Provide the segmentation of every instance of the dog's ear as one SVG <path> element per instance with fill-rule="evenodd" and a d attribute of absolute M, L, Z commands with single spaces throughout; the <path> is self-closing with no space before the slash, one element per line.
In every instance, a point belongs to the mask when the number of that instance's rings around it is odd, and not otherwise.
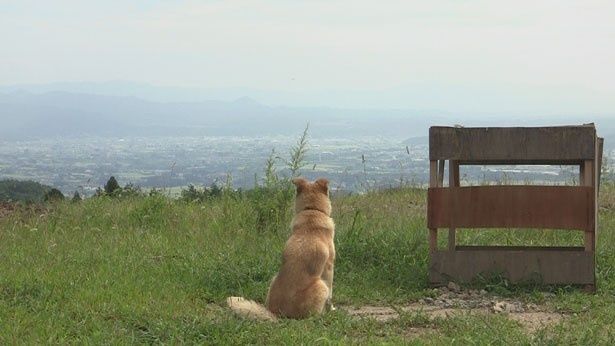
<path fill-rule="evenodd" d="M 292 179 L 292 183 L 296 186 L 297 193 L 299 193 L 303 191 L 308 184 L 308 182 L 306 179 L 299 177 Z"/>
<path fill-rule="evenodd" d="M 315 181 L 315 184 L 319 187 L 322 192 L 328 195 L 329 187 L 329 180 L 325 178 L 320 178 Z"/>

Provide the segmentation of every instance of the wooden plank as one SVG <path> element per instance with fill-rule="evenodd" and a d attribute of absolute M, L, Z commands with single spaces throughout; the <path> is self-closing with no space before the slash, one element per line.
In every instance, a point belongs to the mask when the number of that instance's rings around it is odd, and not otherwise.
<path fill-rule="evenodd" d="M 458 247 L 456 251 L 437 251 L 432 253 L 429 271 L 429 276 L 431 285 L 445 284 L 451 280 L 462 282 L 470 282 L 480 275 L 484 277 L 494 274 L 501 274 L 513 283 L 517 283 L 531 281 L 544 284 L 568 284 L 591 285 L 595 284 L 593 253 L 584 252 L 582 248 L 537 248 L 527 247 L 523 248 L 463 247 Z"/>
<path fill-rule="evenodd" d="M 460 183 L 459 170 L 459 165 L 458 161 L 450 160 L 449 163 L 449 187 L 459 187 Z M 454 226 L 449 227 L 448 240 L 448 251 L 455 251 L 456 241 L 456 230 Z"/>
<path fill-rule="evenodd" d="M 593 230 L 594 219 L 593 215 L 594 191 L 592 187 L 563 186 L 473 186 L 469 187 L 433 188 L 428 189 L 428 228 L 535 228 Z"/>
<path fill-rule="evenodd" d="M 584 162 L 583 175 L 584 173 L 583 181 L 583 185 L 588 187 L 592 189 L 592 200 L 594 204 L 596 200 L 594 182 L 595 175 L 594 168 L 594 160 L 586 160 Z M 594 251 L 594 242 L 595 220 L 595 210 L 592 208 L 589 212 L 591 216 L 590 224 L 585 228 L 584 241 L 585 251 L 589 252 Z"/>
<path fill-rule="evenodd" d="M 438 161 L 434 160 L 430 160 L 430 188 L 437 187 L 438 185 Z M 429 229 L 428 237 L 429 249 L 430 253 L 434 253 L 437 249 L 437 229 Z"/>
<path fill-rule="evenodd" d="M 443 187 L 444 173 L 445 165 L 445 161 L 443 160 L 439 160 L 438 163 L 438 187 Z"/>
<path fill-rule="evenodd" d="M 437 161 L 435 160 L 431 160 L 430 163 L 430 181 L 429 186 L 432 187 L 437 187 L 437 178 L 438 170 Z"/>
<path fill-rule="evenodd" d="M 430 253 L 437 251 L 437 229 L 429 229 L 429 236 L 428 234 L 429 240 L 429 249 Z"/>
<path fill-rule="evenodd" d="M 578 164 L 583 160 L 594 159 L 596 130 L 593 124 L 580 126 L 544 127 L 514 127 L 508 128 L 494 127 L 468 128 L 446 127 L 430 127 L 430 160 L 459 160 L 463 164 L 521 164 L 525 163 L 564 164 Z"/>

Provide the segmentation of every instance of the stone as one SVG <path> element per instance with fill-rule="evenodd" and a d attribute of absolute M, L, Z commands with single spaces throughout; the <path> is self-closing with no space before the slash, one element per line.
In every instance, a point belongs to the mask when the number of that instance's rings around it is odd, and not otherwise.
<path fill-rule="evenodd" d="M 447 288 L 451 291 L 457 293 L 461 291 L 460 286 L 453 282 L 449 282 L 447 286 Z"/>
<path fill-rule="evenodd" d="M 493 312 L 498 313 L 511 313 L 513 308 L 512 305 L 506 302 L 500 301 L 502 302 L 496 302 L 493 306 Z"/>

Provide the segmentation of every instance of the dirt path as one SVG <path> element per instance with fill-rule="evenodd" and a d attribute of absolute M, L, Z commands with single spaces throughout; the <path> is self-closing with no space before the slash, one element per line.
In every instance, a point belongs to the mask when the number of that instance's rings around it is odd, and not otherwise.
<path fill-rule="evenodd" d="M 362 318 L 371 318 L 381 321 L 386 321 L 400 317 L 398 311 L 412 313 L 422 313 L 431 319 L 441 319 L 463 314 L 502 314 L 517 322 L 526 330 L 531 333 L 548 326 L 561 322 L 566 316 L 560 313 L 552 311 L 545 306 L 522 302 L 518 300 L 507 298 L 503 298 L 490 294 L 483 290 L 462 290 L 456 284 L 452 283 L 448 286 L 434 290 L 436 298 L 427 297 L 413 303 L 400 307 L 374 306 L 348 307 L 344 308 L 350 315 Z"/>

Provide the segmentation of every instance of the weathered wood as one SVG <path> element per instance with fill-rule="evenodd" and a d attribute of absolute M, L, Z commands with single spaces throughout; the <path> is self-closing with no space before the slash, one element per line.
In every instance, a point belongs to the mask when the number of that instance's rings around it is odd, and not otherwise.
<path fill-rule="evenodd" d="M 581 126 L 531 128 L 468 128 L 430 127 L 430 160 L 441 165 L 443 160 L 449 160 L 449 188 L 443 188 L 441 175 L 436 177 L 436 184 L 431 184 L 428 193 L 428 211 L 427 220 L 430 231 L 430 280 L 432 284 L 446 284 L 449 280 L 468 281 L 484 273 L 501 273 L 512 282 L 531 280 L 547 284 L 578 284 L 595 289 L 595 247 L 598 228 L 597 201 L 601 176 L 603 140 L 598 138 L 593 123 Z M 459 187 L 459 165 L 525 164 L 580 165 L 579 186 L 495 186 Z M 584 231 L 585 243 L 583 247 L 564 248 L 500 247 L 468 247 L 455 245 L 455 228 L 527 228 L 576 229 Z M 437 228 L 449 228 L 449 243 L 446 251 L 437 250 Z M 436 172 L 442 174 L 443 168 L 436 167 Z"/>
<path fill-rule="evenodd" d="M 458 161 L 450 160 L 449 163 L 449 187 L 459 187 L 460 183 L 459 170 L 459 165 Z M 454 226 L 449 227 L 448 240 L 448 251 L 455 251 L 456 241 L 456 230 Z"/>
<path fill-rule="evenodd" d="M 463 164 L 520 164 L 527 163 L 578 164 L 583 160 L 593 160 L 595 156 L 595 145 L 596 131 L 594 125 L 585 125 L 581 126 L 494 128 L 496 127 L 483 128 L 430 127 L 430 160 L 459 160 Z"/>
<path fill-rule="evenodd" d="M 430 188 L 437 187 L 438 185 L 438 161 L 434 160 L 430 160 Z M 437 248 L 437 229 L 429 229 L 428 241 L 429 243 L 429 249 L 430 253 L 436 252 Z"/>
<path fill-rule="evenodd" d="M 563 186 L 473 186 L 469 187 L 433 188 L 428 189 L 428 228 L 535 228 L 593 230 L 594 216 L 594 191 L 592 187 Z"/>
<path fill-rule="evenodd" d="M 438 163 L 438 187 L 443 187 L 444 173 L 445 165 L 445 161 L 443 160 L 439 160 Z"/>
<path fill-rule="evenodd" d="M 429 229 L 429 249 L 430 253 L 437 251 L 437 229 Z"/>
<path fill-rule="evenodd" d="M 566 284 L 593 285 L 595 281 L 594 274 L 594 258 L 592 253 L 585 252 L 581 247 L 555 248 L 541 247 L 537 248 L 529 247 L 458 247 L 455 251 L 437 251 L 431 254 L 431 260 L 429 270 L 430 283 L 434 285 L 445 284 L 451 280 L 462 282 L 469 282 L 480 276 L 485 277 L 494 274 L 502 275 L 513 283 L 531 281 L 544 284 Z"/>
<path fill-rule="evenodd" d="M 436 160 L 431 160 L 430 163 L 430 181 L 429 186 L 432 187 L 437 187 L 437 179 L 438 169 L 438 165 Z"/>
<path fill-rule="evenodd" d="M 594 184 L 596 174 L 594 170 L 594 160 L 586 160 L 584 162 L 583 175 L 584 173 L 583 182 L 583 186 L 589 186 L 592 190 L 592 202 L 595 203 L 596 199 Z M 584 239 L 584 243 L 585 251 L 590 252 L 594 250 L 594 242 L 595 220 L 595 209 L 590 210 L 590 215 L 591 219 L 589 224 L 585 229 Z"/>
<path fill-rule="evenodd" d="M 595 194 L 595 203 L 596 207 L 595 214 L 595 223 L 593 235 L 592 240 L 593 245 L 592 248 L 594 252 L 595 250 L 597 241 L 598 241 L 599 226 L 598 221 L 598 201 L 600 189 L 601 181 L 602 166 L 604 143 L 604 138 L 597 138 L 597 159 L 596 174 L 597 176 L 595 184 L 596 185 Z"/>

